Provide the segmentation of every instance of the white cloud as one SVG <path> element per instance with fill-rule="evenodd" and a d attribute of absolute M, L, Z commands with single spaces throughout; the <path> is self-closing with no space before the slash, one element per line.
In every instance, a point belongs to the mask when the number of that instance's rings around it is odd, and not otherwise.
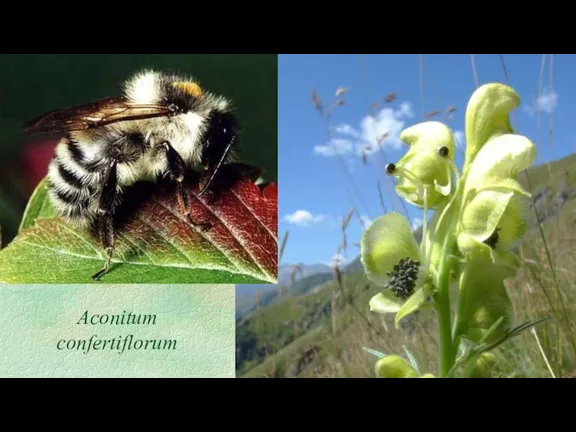
<path fill-rule="evenodd" d="M 360 216 L 360 218 L 362 221 L 362 225 L 364 229 L 368 229 L 369 227 L 372 223 L 373 222 L 372 219 L 367 216 Z"/>
<path fill-rule="evenodd" d="M 374 116 L 367 116 L 361 119 L 358 129 L 349 124 L 339 124 L 331 129 L 338 136 L 331 139 L 326 145 L 319 145 L 314 147 L 314 153 L 323 156 L 334 156 L 337 154 L 344 155 L 353 153 L 359 156 L 363 153 L 370 154 L 378 151 L 379 146 L 397 149 L 403 144 L 399 137 L 400 132 L 405 128 L 406 121 L 415 115 L 409 102 L 402 102 L 397 109 L 387 107 L 382 109 Z"/>
<path fill-rule="evenodd" d="M 334 127 L 333 131 L 338 134 L 347 135 L 355 138 L 359 138 L 360 136 L 359 132 L 349 124 L 341 124 Z"/>
<path fill-rule="evenodd" d="M 351 152 L 354 146 L 352 141 L 350 140 L 336 138 L 331 140 L 325 145 L 319 145 L 314 147 L 314 153 L 324 156 L 335 156 L 338 154 L 342 155 Z"/>
<path fill-rule="evenodd" d="M 337 267 L 335 266 L 341 267 L 347 264 L 348 260 L 341 254 L 338 253 L 333 255 L 331 261 L 327 263 L 326 264 L 332 267 Z"/>
<path fill-rule="evenodd" d="M 455 130 L 454 132 L 453 130 L 453 134 L 455 141 L 456 146 L 462 150 L 464 150 L 465 146 L 465 134 L 464 132 L 459 130 Z"/>
<path fill-rule="evenodd" d="M 412 224 L 411 222 L 412 230 L 414 231 L 418 229 L 423 224 L 423 220 L 420 218 L 417 217 L 412 219 Z"/>
<path fill-rule="evenodd" d="M 364 215 L 360 215 L 361 223 L 358 219 L 357 214 L 353 214 L 349 226 L 353 223 L 359 223 L 361 228 L 365 228 L 366 229 L 372 224 L 373 220 L 369 217 Z M 330 225 L 334 228 L 341 228 L 344 217 L 342 216 L 338 216 L 338 217 L 333 219 L 333 221 Z"/>
<path fill-rule="evenodd" d="M 283 217 L 285 221 L 291 224 L 303 226 L 309 226 L 314 223 L 318 223 L 323 221 L 327 219 L 327 215 L 312 215 L 309 211 L 305 210 L 298 210 L 293 213 Z"/>
<path fill-rule="evenodd" d="M 540 96 L 533 98 L 533 103 L 524 107 L 524 109 L 529 115 L 533 115 L 537 112 L 540 111 L 548 113 L 552 113 L 556 108 L 558 103 L 559 95 L 553 90 L 544 90 Z"/>

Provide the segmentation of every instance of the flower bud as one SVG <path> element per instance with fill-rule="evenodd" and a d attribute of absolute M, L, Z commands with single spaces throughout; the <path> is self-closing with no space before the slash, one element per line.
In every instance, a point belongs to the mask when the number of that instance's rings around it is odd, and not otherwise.
<path fill-rule="evenodd" d="M 389 355 L 379 360 L 376 364 L 375 369 L 378 376 L 382 378 L 416 378 L 420 376 L 409 363 L 409 362 L 397 355 Z"/>
<path fill-rule="evenodd" d="M 467 372 L 467 376 L 471 378 L 489 378 L 492 376 L 492 372 L 496 364 L 496 359 L 495 355 L 489 352 L 484 352 L 479 356 L 474 359 L 471 363 Z"/>

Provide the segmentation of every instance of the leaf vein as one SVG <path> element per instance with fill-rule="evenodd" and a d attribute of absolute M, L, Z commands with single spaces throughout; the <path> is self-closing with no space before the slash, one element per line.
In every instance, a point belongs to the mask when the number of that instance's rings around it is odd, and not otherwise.
<path fill-rule="evenodd" d="M 218 266 L 195 265 L 169 264 L 152 264 L 134 261 L 124 261 L 116 259 L 112 259 L 111 262 L 115 263 L 153 267 L 152 266 L 167 268 L 199 269 L 204 270 L 213 270 L 227 272 L 232 274 L 247 275 L 247 272 L 233 271 L 228 267 Z M 92 256 L 79 254 L 65 250 L 62 250 L 50 247 L 46 245 L 31 242 L 24 240 L 20 240 L 24 244 L 42 249 L 46 249 L 62 255 L 68 255 L 83 259 L 100 261 L 101 258 Z"/>
<path fill-rule="evenodd" d="M 258 216 L 242 199 L 240 195 L 237 194 L 235 190 L 231 190 L 232 193 L 245 208 L 252 213 L 254 217 L 259 223 L 270 235 L 275 241 L 277 243 L 278 239 L 277 238 L 274 234 L 268 227 Z"/>
<path fill-rule="evenodd" d="M 175 212 L 170 208 L 163 203 L 157 200 L 153 201 L 168 211 L 173 216 L 178 220 L 183 222 L 187 225 L 193 229 L 203 238 L 212 245 L 215 249 L 219 251 L 223 257 L 227 259 L 229 263 L 235 267 L 238 271 L 242 271 L 238 265 L 232 260 L 230 256 L 227 255 L 226 251 L 221 248 L 215 243 L 201 230 L 193 226 L 190 222 L 183 218 L 180 214 Z M 228 229 L 224 224 L 223 222 L 224 228 Z"/>
<path fill-rule="evenodd" d="M 146 225 L 161 236 L 165 241 L 169 245 L 178 253 L 182 256 L 192 265 L 194 265 L 194 263 L 189 255 L 187 254 L 176 245 L 172 242 L 170 237 L 165 235 L 163 232 L 152 225 L 146 220 L 141 217 L 142 216 L 138 214 L 137 219 Z"/>
<path fill-rule="evenodd" d="M 101 251 L 97 248 L 89 241 L 76 232 L 75 230 L 68 226 L 64 223 L 61 222 L 57 219 L 53 219 L 57 225 L 63 228 L 78 238 L 84 243 L 88 245 L 91 248 L 100 256 L 101 256 Z"/>
<path fill-rule="evenodd" d="M 202 204 L 224 227 L 236 241 L 244 250 L 248 254 L 252 261 L 260 270 L 262 274 L 266 275 L 267 273 L 253 255 L 246 247 L 243 241 L 240 240 L 235 233 L 229 228 L 225 222 L 213 209 L 200 199 L 196 197 L 196 200 Z"/>

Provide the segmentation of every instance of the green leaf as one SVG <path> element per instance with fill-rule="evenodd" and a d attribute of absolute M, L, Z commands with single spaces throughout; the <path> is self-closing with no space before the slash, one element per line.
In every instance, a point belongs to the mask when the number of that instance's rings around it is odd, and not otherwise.
<path fill-rule="evenodd" d="M 54 217 L 55 213 L 49 201 L 46 186 L 46 179 L 44 179 L 35 189 L 28 203 L 19 227 L 19 232 L 20 232 L 34 225 L 35 221 L 40 218 L 47 218 Z"/>
<path fill-rule="evenodd" d="M 378 351 L 365 347 L 363 347 L 364 350 L 369 353 L 375 356 L 379 359 L 384 358 L 386 355 Z"/>
<path fill-rule="evenodd" d="M 507 341 L 517 336 L 528 329 L 535 326 L 540 323 L 549 319 L 549 317 L 545 317 L 535 321 L 529 321 L 510 330 L 499 339 L 489 344 L 481 344 L 470 350 L 467 355 L 466 355 L 453 366 L 451 373 L 458 365 L 473 361 L 482 354 L 490 351 Z"/>
<path fill-rule="evenodd" d="M 127 194 L 120 216 L 121 223 L 117 230 L 116 247 L 110 271 L 101 278 L 102 283 L 276 283 L 278 260 L 277 219 L 277 184 L 256 186 L 253 179 L 244 174 L 235 178 L 215 196 L 206 194 L 197 199 L 191 194 L 191 217 L 195 222 L 211 224 L 208 231 L 191 224 L 179 209 L 173 186 L 167 182 L 158 184 L 144 183 L 133 187 Z M 91 276 L 103 266 L 105 258 L 104 251 L 91 233 L 71 225 L 55 215 L 47 194 L 44 181 L 37 188 L 28 204 L 18 235 L 0 254 L 0 283 L 93 283 Z M 197 182 L 186 185 L 193 194 L 198 192 Z"/>
<path fill-rule="evenodd" d="M 412 366 L 419 374 L 421 373 L 419 369 L 418 363 L 415 357 L 408 349 L 405 345 L 402 345 L 403 349 L 409 361 Z"/>
<path fill-rule="evenodd" d="M 517 336 L 528 329 L 540 323 L 549 319 L 549 317 L 545 317 L 535 321 L 529 321 L 523 324 L 512 329 L 505 334 L 499 339 L 489 344 L 483 344 L 471 351 L 471 355 L 476 356 L 488 351 L 492 350 L 507 341 Z"/>
<path fill-rule="evenodd" d="M 489 344 L 483 343 L 471 349 L 465 349 L 461 356 L 456 361 L 450 370 L 447 376 L 452 376 L 456 371 L 459 366 L 468 363 L 469 366 L 482 354 L 492 350 L 498 346 L 527 330 L 549 319 L 549 317 L 545 317 L 534 321 L 529 321 L 510 330 L 499 339 Z"/>
<path fill-rule="evenodd" d="M 483 344 L 485 341 L 489 339 L 491 335 L 495 333 L 496 329 L 504 322 L 505 317 L 501 316 L 484 334 L 479 341 L 479 344 Z"/>

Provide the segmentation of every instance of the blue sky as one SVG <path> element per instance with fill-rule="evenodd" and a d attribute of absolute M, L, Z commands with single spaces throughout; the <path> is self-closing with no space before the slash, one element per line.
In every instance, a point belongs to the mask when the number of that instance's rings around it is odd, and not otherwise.
<path fill-rule="evenodd" d="M 476 88 L 471 58 L 468 54 L 435 55 L 403 54 L 324 54 L 320 55 L 279 55 L 278 93 L 279 97 L 279 128 L 278 133 L 280 182 L 279 233 L 290 232 L 282 263 L 329 263 L 335 258 L 342 262 L 349 261 L 359 254 L 359 248 L 353 244 L 359 241 L 363 228 L 361 220 L 366 224 L 383 213 L 376 184 L 379 179 L 386 209 L 404 212 L 399 200 L 393 193 L 392 179 L 383 173 L 384 164 L 399 160 L 406 150 L 397 137 L 403 129 L 424 120 L 424 113 L 438 110 L 443 113 L 431 119 L 446 122 L 453 130 L 457 139 L 463 143 L 464 117 L 467 100 Z M 560 158 L 576 151 L 576 131 L 573 112 L 576 107 L 576 93 L 573 86 L 576 55 L 546 55 L 542 83 L 542 91 L 539 96 L 542 54 L 508 54 L 504 57 L 511 85 L 521 96 L 522 105 L 515 111 L 520 133 L 529 137 L 538 147 L 538 163 Z M 499 54 L 474 55 L 478 83 L 506 82 Z M 346 103 L 333 109 L 330 129 L 326 118 L 316 111 L 312 99 L 312 92 L 315 88 L 326 112 L 339 87 L 349 89 L 341 97 Z M 340 221 L 354 205 L 361 217 L 353 216 L 347 232 L 349 246 L 346 255 L 335 256 L 342 241 Z M 388 132 L 388 137 L 382 143 L 383 151 L 369 155 L 365 166 L 357 150 L 374 144 L 374 138 Z M 422 214 L 405 203 L 412 220 L 417 225 Z M 550 117 L 553 121 L 554 138 L 553 155 L 548 132 Z M 390 93 L 398 93 L 397 100 L 387 104 L 383 99 Z M 449 119 L 445 113 L 449 106 L 457 107 Z M 540 106 L 540 133 L 537 125 L 537 106 Z M 420 69 L 422 63 L 423 99 L 420 88 Z M 461 165 L 462 155 L 460 151 L 456 160 Z M 341 159 L 333 153 L 336 146 Z M 368 118 L 371 109 L 376 118 Z"/>

